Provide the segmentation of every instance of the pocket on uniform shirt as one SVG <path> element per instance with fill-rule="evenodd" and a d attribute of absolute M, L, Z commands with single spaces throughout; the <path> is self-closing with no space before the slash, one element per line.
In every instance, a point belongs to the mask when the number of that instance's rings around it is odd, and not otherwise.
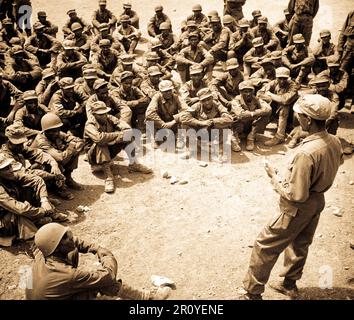
<path fill-rule="evenodd" d="M 284 199 L 281 198 L 279 205 L 279 209 L 277 213 L 270 222 L 269 227 L 271 230 L 278 233 L 286 231 L 296 216 L 298 212 L 298 208 L 294 206 L 293 206 Z"/>

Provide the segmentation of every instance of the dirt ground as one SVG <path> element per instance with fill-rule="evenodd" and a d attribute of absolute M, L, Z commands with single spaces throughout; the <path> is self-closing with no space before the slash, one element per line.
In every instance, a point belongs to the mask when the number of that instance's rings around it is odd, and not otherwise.
<path fill-rule="evenodd" d="M 122 178 L 116 179 L 117 189 L 113 195 L 105 195 L 102 178 L 91 175 L 87 162 L 80 158 L 79 169 L 74 172 L 74 178 L 86 187 L 84 192 L 75 192 L 75 200 L 62 203 L 61 209 L 74 211 L 78 205 L 88 206 L 91 210 L 85 213 L 70 214 L 77 219 L 70 225 L 76 235 L 112 250 L 119 262 L 119 277 L 136 287 L 150 287 L 150 275 L 164 275 L 175 281 L 177 287 L 169 299 L 237 299 L 242 280 L 246 272 L 253 242 L 267 221 L 275 212 L 278 196 L 272 189 L 262 164 L 264 155 L 282 171 L 296 150 L 288 149 L 283 145 L 270 149 L 259 143 L 255 151 L 232 155 L 232 164 L 209 163 L 207 167 L 200 166 L 200 162 L 178 160 L 176 155 L 160 151 L 155 152 L 154 159 L 144 159 L 154 168 L 154 175 L 128 174 L 125 160 L 119 162 L 119 173 Z M 301 299 L 354 299 L 354 252 L 349 246 L 354 240 L 353 230 L 354 194 L 354 157 L 347 155 L 333 186 L 326 194 L 326 204 L 308 258 L 303 277 L 299 283 Z M 30 266 L 32 261 L 26 246 L 22 244 L 9 249 L 0 249 L 0 299 L 24 299 L 24 293 L 19 284 L 20 273 L 24 266 Z M 315 22 L 312 42 L 315 43 L 320 29 L 326 27 L 332 30 L 335 42 L 352 1 L 320 0 L 321 7 Z M 97 1 L 63 0 L 59 2 L 38 0 L 33 2 L 35 13 L 40 9 L 46 10 L 50 20 L 61 27 L 66 19 L 66 11 L 74 7 L 89 21 Z M 190 13 L 193 2 L 180 0 L 177 6 L 175 1 L 160 0 L 170 17 L 177 35 L 180 21 Z M 338 134 L 343 140 L 343 145 L 354 144 L 354 116 L 345 109 L 340 112 L 341 124 Z M 273 24 L 281 17 L 288 0 L 270 0 L 260 8 Z M 141 17 L 141 28 L 146 34 L 146 24 L 157 2 L 133 1 L 133 7 Z M 187 184 L 171 185 L 160 173 L 166 169 L 171 175 L 187 180 Z M 205 12 L 215 9 L 222 10 L 222 0 L 213 0 L 202 4 Z M 252 10 L 258 8 L 258 1 L 248 0 L 244 10 L 246 17 L 250 18 Z M 326 281 L 325 274 L 333 276 L 332 289 L 323 290 L 319 286 Z M 282 265 L 282 255 L 272 272 L 271 281 L 277 279 Z M 264 299 L 285 299 L 267 287 Z M 109 7 L 116 13 L 121 11 L 121 1 L 108 1 Z M 92 256 L 82 258 L 82 263 L 88 267 L 95 266 L 96 262 Z M 274 125 L 270 125 L 264 135 L 269 136 L 274 130 Z M 264 137 L 260 135 L 259 140 L 264 141 Z"/>

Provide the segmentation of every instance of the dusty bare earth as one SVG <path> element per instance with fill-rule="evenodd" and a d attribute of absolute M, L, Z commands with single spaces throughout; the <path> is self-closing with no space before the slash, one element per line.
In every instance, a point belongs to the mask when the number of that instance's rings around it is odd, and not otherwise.
<path fill-rule="evenodd" d="M 87 162 L 80 158 L 79 169 L 74 172 L 75 179 L 85 186 L 85 192 L 75 193 L 75 201 L 63 202 L 60 208 L 74 211 L 78 205 L 89 206 L 91 210 L 85 214 L 78 213 L 75 222 L 69 224 L 76 235 L 97 243 L 113 251 L 119 262 L 119 274 L 122 279 L 137 287 L 150 286 L 150 276 L 155 274 L 167 276 L 175 281 L 177 287 L 170 299 L 235 299 L 248 265 L 252 244 L 266 222 L 274 213 L 278 197 L 272 189 L 262 165 L 263 154 L 282 171 L 295 150 L 288 150 L 285 145 L 270 149 L 259 144 L 254 153 L 245 152 L 232 156 L 232 164 L 209 163 L 208 167 L 201 167 L 197 161 L 177 161 L 176 155 L 160 151 L 156 153 L 154 162 L 144 159 L 154 167 L 154 176 L 127 173 L 126 161 L 117 161 L 122 179 L 116 179 L 117 189 L 113 195 L 104 194 L 102 178 L 91 175 Z M 354 240 L 353 229 L 354 191 L 354 158 L 346 155 L 345 162 L 339 171 L 334 186 L 326 193 L 327 205 L 322 215 L 309 255 L 302 279 L 299 283 L 302 299 L 354 299 L 354 252 L 349 246 Z M 10 249 L 0 249 L 0 299 L 24 299 L 24 294 L 19 285 L 19 270 L 32 262 L 27 247 L 22 244 Z M 320 28 L 326 27 L 332 30 L 335 41 L 352 0 L 339 1 L 321 0 L 321 7 L 314 29 L 313 42 L 315 42 Z M 61 27 L 66 19 L 66 11 L 74 6 L 89 21 L 97 1 L 52 1 L 32 0 L 36 12 L 40 9 L 46 10 L 50 19 Z M 264 2 L 249 0 L 243 11 L 248 18 L 260 2 L 260 8 L 273 24 L 280 18 L 287 0 L 271 0 Z M 194 2 L 180 0 L 178 4 L 174 1 L 161 0 L 167 14 L 171 17 L 175 32 L 179 34 L 179 22 L 190 13 L 190 9 Z M 354 117 L 345 109 L 340 113 L 342 120 L 338 134 L 343 140 L 343 145 L 354 144 Z M 146 22 L 153 13 L 153 8 L 157 1 L 133 1 L 133 9 L 137 10 L 141 18 L 141 27 L 146 33 Z M 183 185 L 173 185 L 161 177 L 161 170 L 166 170 L 171 174 L 189 181 Z M 321 290 L 319 284 L 325 282 L 323 271 L 333 275 L 333 289 Z M 203 4 L 205 13 L 215 8 L 221 12 L 222 0 L 213 0 Z M 267 287 L 264 299 L 284 299 Z M 115 13 L 121 12 L 121 1 L 107 1 Z M 276 280 L 282 264 L 282 256 L 272 273 L 271 280 Z M 90 268 L 95 262 L 92 256 L 81 261 Z M 267 137 L 274 128 L 271 124 L 266 132 Z M 341 217 L 334 215 L 339 210 Z"/>

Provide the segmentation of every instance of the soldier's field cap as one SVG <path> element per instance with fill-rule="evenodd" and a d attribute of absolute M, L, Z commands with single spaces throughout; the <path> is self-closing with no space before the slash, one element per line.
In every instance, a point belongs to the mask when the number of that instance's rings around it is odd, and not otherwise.
<path fill-rule="evenodd" d="M 101 47 L 105 46 L 109 46 L 111 45 L 111 41 L 108 39 L 101 39 L 99 42 L 99 46 Z"/>
<path fill-rule="evenodd" d="M 239 19 L 238 25 L 239 23 L 239 27 L 250 27 L 250 24 L 248 20 L 246 19 L 241 19 L 240 21 Z"/>
<path fill-rule="evenodd" d="M 213 15 L 212 17 L 211 15 L 210 22 L 213 23 L 217 23 L 221 21 L 219 16 Z"/>
<path fill-rule="evenodd" d="M 91 106 L 91 110 L 93 114 L 105 114 L 111 111 L 111 108 L 107 107 L 105 103 L 102 101 L 95 101 Z"/>
<path fill-rule="evenodd" d="M 187 27 L 197 27 L 197 25 L 195 21 L 193 20 L 188 20 L 187 23 Z"/>
<path fill-rule="evenodd" d="M 282 51 L 278 50 L 276 51 L 271 52 L 271 58 L 274 60 L 278 60 L 282 58 Z"/>
<path fill-rule="evenodd" d="M 121 62 L 126 65 L 130 65 L 134 63 L 134 56 L 130 54 L 124 54 L 120 56 Z"/>
<path fill-rule="evenodd" d="M 0 153 L 0 169 L 3 169 L 9 166 L 14 160 L 13 158 L 7 157 L 4 153 Z"/>
<path fill-rule="evenodd" d="M 226 69 L 228 70 L 237 69 L 239 66 L 238 60 L 235 58 L 231 58 L 226 61 Z"/>
<path fill-rule="evenodd" d="M 76 45 L 75 46 L 75 41 L 71 40 L 64 40 L 63 42 L 63 46 L 64 50 L 74 50 L 78 49 Z"/>
<path fill-rule="evenodd" d="M 256 10 L 252 11 L 252 16 L 254 17 L 258 17 L 262 16 L 262 14 L 260 10 Z"/>
<path fill-rule="evenodd" d="M 300 97 L 294 105 L 293 107 L 294 111 L 300 114 L 304 114 L 314 119 L 319 120 L 326 120 L 330 117 L 331 113 L 332 107 L 331 103 L 329 99 L 319 94 L 307 94 Z"/>
<path fill-rule="evenodd" d="M 99 30 L 102 31 L 109 30 L 110 28 L 109 24 L 107 23 L 101 23 L 99 26 Z"/>
<path fill-rule="evenodd" d="M 203 71 L 203 67 L 199 64 L 194 64 L 196 65 L 191 65 L 190 68 L 190 75 L 197 74 L 201 74 Z"/>
<path fill-rule="evenodd" d="M 146 59 L 149 61 L 155 61 L 160 59 L 157 53 L 155 52 L 148 52 L 147 55 Z"/>
<path fill-rule="evenodd" d="M 83 71 L 83 75 L 84 79 L 90 80 L 91 79 L 97 79 L 97 72 L 96 70 L 92 68 L 93 69 L 87 69 Z"/>
<path fill-rule="evenodd" d="M 252 81 L 247 80 L 242 82 L 239 85 L 239 90 L 241 91 L 247 89 L 249 89 L 254 90 L 254 86 L 252 82 Z"/>
<path fill-rule="evenodd" d="M 29 91 L 25 91 L 22 96 L 23 100 L 27 101 L 28 100 L 38 100 L 38 97 L 35 91 L 33 90 L 27 90 Z"/>
<path fill-rule="evenodd" d="M 162 5 L 158 5 L 154 8 L 155 12 L 159 12 L 163 11 L 163 6 Z"/>
<path fill-rule="evenodd" d="M 124 71 L 120 76 L 121 81 L 125 81 L 123 80 L 130 78 L 134 78 L 134 74 L 130 71 Z"/>
<path fill-rule="evenodd" d="M 258 38 L 254 38 L 252 41 L 253 46 L 255 47 L 259 47 L 264 45 L 263 38 L 261 37 L 256 37 Z"/>
<path fill-rule="evenodd" d="M 267 57 L 263 59 L 260 63 L 262 65 L 274 65 L 274 62 L 272 58 L 271 57 Z"/>
<path fill-rule="evenodd" d="M 45 26 L 41 23 L 37 21 L 37 23 L 36 21 L 33 25 L 33 29 L 35 30 L 39 30 L 45 28 Z"/>
<path fill-rule="evenodd" d="M 169 80 L 164 80 L 159 83 L 159 89 L 162 93 L 163 92 L 169 91 L 174 89 L 173 83 Z"/>
<path fill-rule="evenodd" d="M 105 80 L 103 79 L 98 79 L 94 82 L 93 89 L 96 90 L 104 86 L 107 86 L 108 84 L 109 83 Z"/>
<path fill-rule="evenodd" d="M 28 140 L 25 134 L 24 130 L 17 125 L 13 124 L 13 125 L 8 126 L 5 131 L 5 136 L 9 139 L 11 143 L 16 144 L 22 144 L 28 141 Z"/>
<path fill-rule="evenodd" d="M 78 30 L 83 29 L 83 27 L 80 23 L 76 22 L 71 25 L 71 30 L 74 31 Z"/>
<path fill-rule="evenodd" d="M 37 14 L 38 17 L 47 17 L 47 15 L 45 11 L 39 11 Z"/>
<path fill-rule="evenodd" d="M 211 97 L 213 97 L 213 94 L 209 88 L 204 88 L 200 89 L 197 93 L 197 97 L 200 99 L 198 100 L 205 100 Z"/>
<path fill-rule="evenodd" d="M 331 34 L 330 30 L 324 29 L 325 30 L 321 30 L 320 33 L 320 37 L 322 38 L 326 37 L 331 36 Z"/>
<path fill-rule="evenodd" d="M 11 53 L 14 55 L 16 55 L 24 52 L 24 50 L 21 46 L 17 45 L 15 46 L 13 46 L 11 50 Z"/>
<path fill-rule="evenodd" d="M 223 18 L 223 24 L 228 24 L 233 23 L 235 22 L 234 18 L 230 15 L 224 15 Z"/>
<path fill-rule="evenodd" d="M 67 15 L 73 14 L 77 12 L 76 11 L 75 9 L 71 9 L 67 11 Z"/>
<path fill-rule="evenodd" d="M 159 29 L 160 30 L 170 30 L 171 28 L 171 27 L 170 23 L 166 22 L 164 22 L 160 24 Z"/>
<path fill-rule="evenodd" d="M 161 75 L 162 75 L 162 74 L 158 66 L 152 66 L 148 68 L 147 71 L 150 76 Z"/>
<path fill-rule="evenodd" d="M 130 17 L 127 15 L 122 15 L 120 18 L 120 22 L 130 22 Z"/>
<path fill-rule="evenodd" d="M 129 2 L 124 2 L 123 4 L 123 8 L 132 8 L 132 4 Z"/>
<path fill-rule="evenodd" d="M 192 7 L 192 11 L 202 11 L 202 6 L 199 4 L 197 4 Z"/>
<path fill-rule="evenodd" d="M 290 70 L 288 68 L 284 67 L 280 67 L 276 69 L 276 77 L 279 78 L 289 78 L 290 76 Z"/>
<path fill-rule="evenodd" d="M 268 21 L 267 17 L 263 16 L 260 16 L 258 19 L 258 24 L 267 24 L 268 22 Z"/>
<path fill-rule="evenodd" d="M 9 18 L 5 18 L 2 22 L 3 25 L 12 25 L 13 23 L 11 19 Z"/>
<path fill-rule="evenodd" d="M 293 37 L 293 42 L 295 43 L 300 43 L 298 44 L 303 43 L 305 42 L 305 40 L 302 34 L 295 34 Z"/>
<path fill-rule="evenodd" d="M 309 84 L 313 85 L 311 84 L 316 84 L 329 83 L 330 81 L 329 75 L 327 73 L 321 72 L 321 73 L 315 76 L 309 83 Z"/>
<path fill-rule="evenodd" d="M 69 89 L 74 87 L 74 82 L 73 78 L 69 77 L 65 77 L 61 79 L 60 78 L 59 84 L 60 88 L 65 89 Z"/>

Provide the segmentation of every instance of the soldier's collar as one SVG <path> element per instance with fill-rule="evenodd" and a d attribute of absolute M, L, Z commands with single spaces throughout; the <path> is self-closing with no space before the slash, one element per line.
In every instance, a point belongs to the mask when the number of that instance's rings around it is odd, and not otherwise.
<path fill-rule="evenodd" d="M 308 142 L 320 139 L 322 139 L 328 136 L 328 132 L 326 131 L 320 131 L 322 132 L 318 132 L 311 135 L 306 138 L 302 141 L 302 144 L 304 144 Z"/>

